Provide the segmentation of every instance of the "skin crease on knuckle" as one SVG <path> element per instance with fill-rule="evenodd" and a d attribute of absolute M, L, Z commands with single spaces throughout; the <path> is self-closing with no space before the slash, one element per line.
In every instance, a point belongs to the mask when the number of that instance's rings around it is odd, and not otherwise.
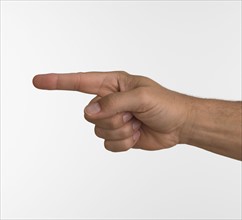
<path fill-rule="evenodd" d="M 127 151 L 131 148 L 132 148 L 135 143 L 133 139 L 133 137 L 129 137 L 131 138 L 123 139 L 125 140 L 115 141 L 105 140 L 104 143 L 105 148 L 110 151 L 114 152 L 118 152 Z"/>
<path fill-rule="evenodd" d="M 140 128 L 141 124 L 138 120 L 137 120 L 134 119 L 129 122 L 125 124 L 125 125 L 118 129 L 105 129 L 95 126 L 95 134 L 99 137 L 108 140 L 119 140 L 127 138 L 133 136 L 136 131 Z"/>
<path fill-rule="evenodd" d="M 102 119 L 91 119 L 88 115 L 84 114 L 84 116 L 87 121 L 92 123 L 101 128 L 108 129 L 117 129 L 123 126 L 126 123 L 123 120 L 124 113 L 125 114 L 127 113 L 123 112 L 121 113 L 119 113 L 111 117 Z M 129 121 L 131 119 L 130 117 Z"/>

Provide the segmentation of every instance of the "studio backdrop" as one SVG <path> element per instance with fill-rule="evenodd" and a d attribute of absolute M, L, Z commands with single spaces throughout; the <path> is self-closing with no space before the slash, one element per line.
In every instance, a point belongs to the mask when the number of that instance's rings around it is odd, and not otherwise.
<path fill-rule="evenodd" d="M 83 116 L 83 109 L 94 96 L 76 92 L 36 90 L 32 84 L 33 75 L 41 73 L 55 73 L 123 70 L 130 73 L 149 77 L 172 90 L 199 97 L 232 100 L 241 100 L 241 1 L 195 1 L 1 1 L 1 218 L 7 219 L 172 219 L 241 219 L 241 162 L 186 145 L 179 145 L 169 149 L 157 151 L 145 151 L 134 149 L 120 153 L 113 153 L 106 150 L 103 145 L 103 140 L 96 137 L 93 130 L 94 126 L 86 121 Z"/>

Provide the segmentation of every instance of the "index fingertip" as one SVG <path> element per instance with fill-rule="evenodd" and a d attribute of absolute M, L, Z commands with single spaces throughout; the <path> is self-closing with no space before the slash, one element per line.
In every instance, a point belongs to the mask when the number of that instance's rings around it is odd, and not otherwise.
<path fill-rule="evenodd" d="M 38 75 L 35 75 L 32 80 L 32 84 L 37 88 L 38 88 Z"/>
<path fill-rule="evenodd" d="M 50 89 L 55 89 L 56 85 L 56 78 L 55 74 L 39 74 L 34 76 L 32 82 L 35 87 L 39 89 L 47 89 L 52 90 Z"/>

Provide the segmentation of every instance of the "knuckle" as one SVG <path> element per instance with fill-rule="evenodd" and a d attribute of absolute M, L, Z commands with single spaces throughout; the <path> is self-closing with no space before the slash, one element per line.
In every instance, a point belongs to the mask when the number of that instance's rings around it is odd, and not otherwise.
<path fill-rule="evenodd" d="M 136 84 L 135 81 L 136 83 L 135 76 L 128 73 L 124 71 L 119 71 L 117 74 L 117 79 L 119 87 L 119 91 L 127 91 L 135 87 Z"/>
<path fill-rule="evenodd" d="M 121 114 L 117 114 L 105 120 L 105 127 L 108 129 L 116 129 L 122 126 L 123 125 L 122 116 Z"/>
<path fill-rule="evenodd" d="M 127 151 L 128 150 L 132 147 L 130 141 L 130 137 L 129 139 L 125 139 L 123 142 L 122 148 L 123 146 L 123 151 Z"/>
<path fill-rule="evenodd" d="M 115 72 L 118 74 L 121 75 L 129 75 L 126 71 L 122 70 L 119 70 Z"/>
<path fill-rule="evenodd" d="M 94 131 L 97 137 L 103 138 L 103 135 L 101 129 L 99 127 L 95 126 Z"/>
<path fill-rule="evenodd" d="M 114 149 L 114 148 L 111 143 L 111 141 L 106 140 L 105 139 L 104 144 L 105 149 L 109 151 L 116 152 Z"/>
<path fill-rule="evenodd" d="M 80 87 L 81 83 L 80 84 L 81 78 L 81 74 L 79 73 L 77 73 L 74 75 L 76 79 L 75 79 L 74 83 L 75 81 L 74 85 L 74 89 L 77 91 L 80 91 Z"/>
<path fill-rule="evenodd" d="M 133 125 L 128 125 L 130 126 L 126 126 L 122 129 L 120 129 L 120 135 L 119 136 L 123 138 L 126 138 L 132 135 L 133 134 L 133 130 L 131 126 Z"/>
<path fill-rule="evenodd" d="M 116 129 L 118 126 L 118 122 L 116 117 L 111 117 L 109 121 L 108 120 L 108 125 L 110 129 Z"/>
<path fill-rule="evenodd" d="M 115 143 L 112 141 L 105 140 L 104 145 L 105 149 L 112 152 L 119 152 L 126 151 L 130 149 L 130 147 L 126 147 L 123 142 L 124 141 L 117 142 Z"/>

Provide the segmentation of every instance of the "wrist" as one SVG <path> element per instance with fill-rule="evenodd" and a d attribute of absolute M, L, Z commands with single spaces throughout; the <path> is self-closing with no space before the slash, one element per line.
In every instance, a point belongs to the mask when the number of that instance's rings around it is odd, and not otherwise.
<path fill-rule="evenodd" d="M 186 144 L 194 146 L 222 155 L 236 159 L 241 160 L 242 157 L 241 152 L 241 103 L 228 101 L 219 100 L 211 99 L 203 99 L 199 98 L 191 97 L 187 110 L 187 117 L 185 122 L 181 130 L 179 143 Z"/>
<path fill-rule="evenodd" d="M 192 137 L 194 133 L 196 117 L 197 107 L 197 102 L 200 102 L 200 99 L 195 97 L 190 96 L 186 96 L 185 109 L 185 121 L 182 126 L 180 131 L 179 138 L 179 144 L 190 144 L 192 140 Z"/>

